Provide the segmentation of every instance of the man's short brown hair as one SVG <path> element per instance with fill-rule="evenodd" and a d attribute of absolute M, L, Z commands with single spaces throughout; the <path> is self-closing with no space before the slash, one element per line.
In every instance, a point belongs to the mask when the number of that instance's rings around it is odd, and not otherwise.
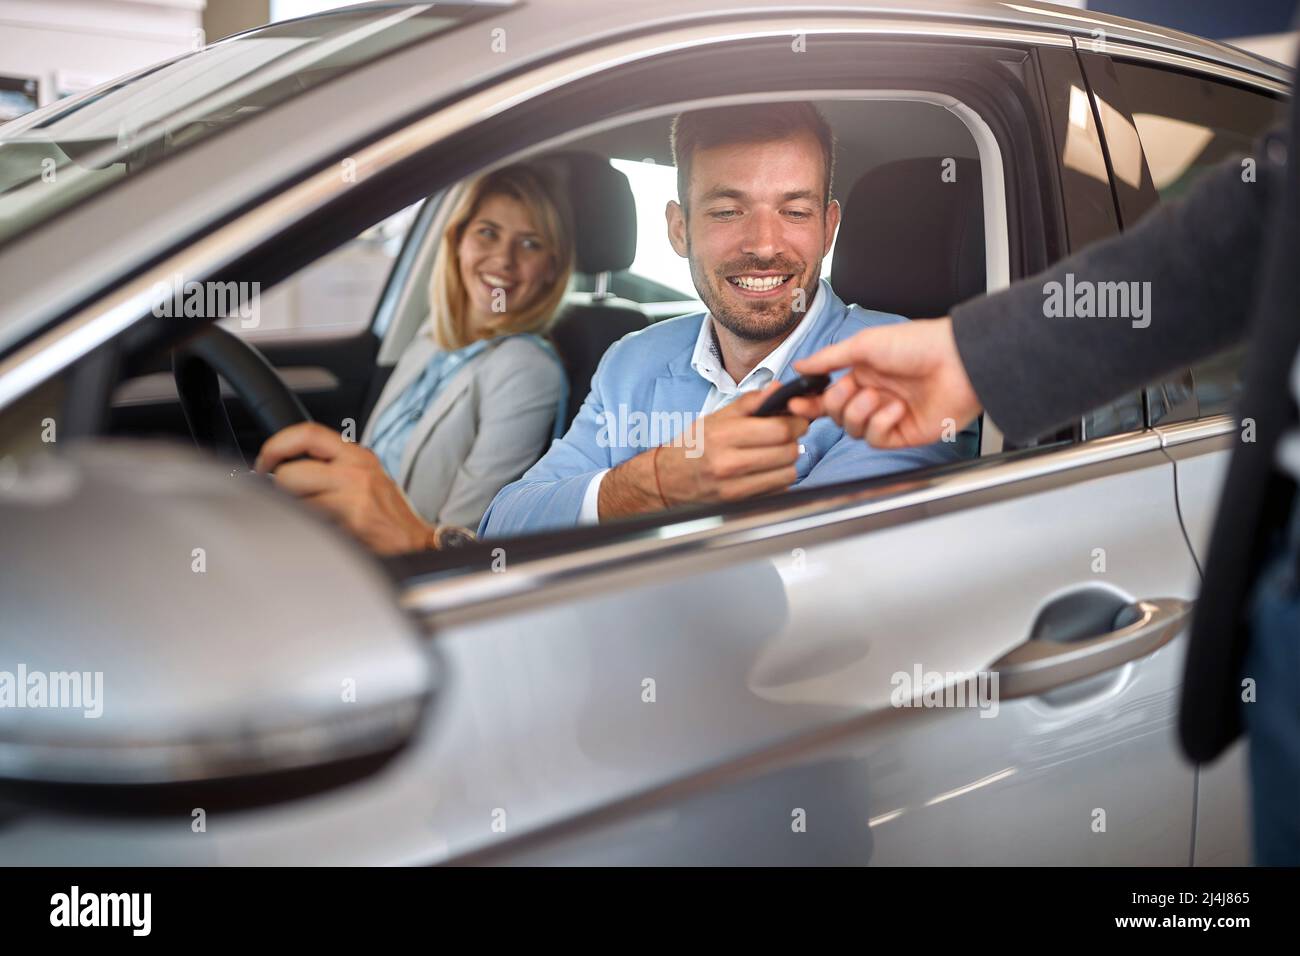
<path fill-rule="evenodd" d="M 814 136 L 821 146 L 824 158 L 824 204 L 830 203 L 834 165 L 835 140 L 831 128 L 816 106 L 806 101 L 750 104 L 706 109 L 678 114 L 672 122 L 670 140 L 677 176 L 679 202 L 685 211 L 688 202 L 691 159 L 696 150 L 736 143 L 766 142 L 794 137 L 805 132 Z"/>

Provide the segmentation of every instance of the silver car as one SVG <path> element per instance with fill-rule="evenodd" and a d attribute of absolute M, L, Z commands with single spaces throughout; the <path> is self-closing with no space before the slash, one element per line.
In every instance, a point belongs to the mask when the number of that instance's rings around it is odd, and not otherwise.
<path fill-rule="evenodd" d="M 836 187 L 845 219 L 825 272 L 842 299 L 919 319 L 1037 272 L 1070 251 L 1118 232 L 1275 122 L 1291 72 L 1233 48 L 1146 25 L 1034 3 L 860 2 L 813 9 L 779 0 L 665 0 L 643 7 L 578 0 L 366 5 L 249 31 L 47 107 L 0 128 L 0 862 L 8 864 L 429 864 L 433 863 L 1238 864 L 1248 861 L 1241 750 L 1200 768 L 1179 755 L 1174 730 L 1185 638 L 1216 495 L 1238 426 L 1230 414 L 1240 357 L 1228 354 L 1121 399 L 1030 445 L 1012 448 L 986 419 L 971 459 L 934 469 L 380 561 L 242 467 L 269 431 L 301 416 L 356 429 L 427 311 L 426 287 L 447 210 L 468 178 L 503 162 L 532 157 L 561 169 L 578 203 L 579 280 L 554 333 L 579 399 L 604 348 L 626 332 L 700 308 L 657 219 L 673 187 L 668 122 L 687 107 L 794 99 L 817 101 L 839 136 Z M 159 291 L 251 288 L 260 306 L 250 313 L 161 310 Z"/>

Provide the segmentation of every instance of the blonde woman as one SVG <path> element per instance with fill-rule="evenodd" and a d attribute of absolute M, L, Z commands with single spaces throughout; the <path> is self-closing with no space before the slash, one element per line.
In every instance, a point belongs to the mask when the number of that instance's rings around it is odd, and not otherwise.
<path fill-rule="evenodd" d="M 445 527 L 474 528 L 498 490 L 527 471 L 565 424 L 560 421 L 568 390 L 558 356 L 542 336 L 555 316 L 573 269 L 574 245 L 568 216 L 547 173 L 529 165 L 513 165 L 489 173 L 472 183 L 453 212 L 443 234 L 430 285 L 430 315 L 395 368 L 370 417 L 360 445 L 343 441 L 335 431 L 314 422 L 291 426 L 267 440 L 254 467 L 275 474 L 276 482 L 326 513 L 379 553 L 398 553 L 443 545 Z"/>

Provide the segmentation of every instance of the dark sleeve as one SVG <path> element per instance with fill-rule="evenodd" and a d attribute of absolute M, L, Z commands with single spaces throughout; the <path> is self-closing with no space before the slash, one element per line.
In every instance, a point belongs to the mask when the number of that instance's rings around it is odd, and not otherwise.
<path fill-rule="evenodd" d="M 1285 135 L 1277 130 L 1262 139 L 1256 152 L 1255 181 L 1243 181 L 1242 157 L 1234 157 L 1213 168 L 1182 198 L 1158 206 L 1129 231 L 1081 250 L 1043 273 L 1020 282 L 1003 291 L 963 303 L 952 311 L 955 342 L 972 383 L 987 413 L 1012 442 L 1024 442 L 1139 387 L 1234 344 L 1245 336 L 1254 294 L 1267 213 L 1281 192 Z M 1069 274 L 1077 291 L 1082 283 L 1147 282 L 1146 318 L 1061 316 L 1049 307 L 1063 302 L 1064 294 L 1049 302 L 1050 282 L 1070 288 Z"/>

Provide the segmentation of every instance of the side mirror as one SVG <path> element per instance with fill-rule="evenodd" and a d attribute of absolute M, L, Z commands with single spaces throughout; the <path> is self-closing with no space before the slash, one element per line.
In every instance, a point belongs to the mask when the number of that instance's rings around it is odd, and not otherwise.
<path fill-rule="evenodd" d="M 63 455 L 37 455 L 0 483 L 0 609 L 0 779 L 23 784 L 187 784 L 318 767 L 394 752 L 413 737 L 437 684 L 431 649 L 398 606 L 394 587 L 368 553 L 258 477 L 231 478 L 211 459 L 179 446 L 133 442 L 86 443 Z"/>

